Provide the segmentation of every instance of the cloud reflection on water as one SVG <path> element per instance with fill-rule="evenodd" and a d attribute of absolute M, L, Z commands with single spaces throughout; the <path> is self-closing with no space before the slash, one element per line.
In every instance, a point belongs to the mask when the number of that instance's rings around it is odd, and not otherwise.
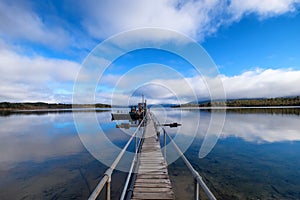
<path fill-rule="evenodd" d="M 260 113 L 259 110 L 255 113 L 242 113 L 227 111 L 225 124 L 220 138 L 224 139 L 230 137 L 234 137 L 241 138 L 245 141 L 254 143 L 258 143 L 292 141 L 300 141 L 300 119 L 299 115 L 291 114 L 280 114 Z M 194 136 L 193 131 L 195 126 L 197 126 L 195 120 L 200 114 L 200 122 L 197 137 L 203 139 L 207 131 L 211 118 L 210 112 L 206 110 L 190 109 L 185 109 L 181 111 L 177 108 L 176 110 L 172 110 L 173 114 L 168 116 L 168 120 L 171 121 L 182 123 L 182 127 L 178 131 L 179 134 L 187 136 Z M 184 123 L 176 114 L 180 114 L 182 112 L 185 118 Z M 169 128 L 169 131 L 174 133 L 175 131 Z M 159 115 L 159 111 L 156 111 L 158 115 Z"/>
<path fill-rule="evenodd" d="M 73 122 L 72 113 L 66 114 L 28 115 L 13 115 L 9 117 L 0 117 L 0 164 L 2 169 L 12 167 L 17 163 L 30 160 L 32 161 L 41 162 L 54 157 L 73 155 L 82 152 L 84 148 L 77 134 Z M 233 137 L 241 138 L 245 141 L 253 143 L 270 143 L 286 141 L 300 141 L 300 119 L 299 115 L 285 114 L 249 113 L 242 113 L 228 112 L 223 131 L 220 137 L 222 139 Z M 185 150 L 189 145 L 194 137 L 202 139 L 205 137 L 210 121 L 211 114 L 207 111 L 201 110 L 196 110 L 164 109 L 158 110 L 153 109 L 159 120 L 166 123 L 173 122 L 182 123 L 182 126 L 175 129 L 166 128 L 172 134 L 177 134 L 176 138 L 176 142 L 182 150 Z M 109 138 L 114 143 L 119 144 L 129 138 L 127 134 L 122 134 L 111 125 L 109 113 L 103 113 L 97 116 L 100 124 Z M 101 139 L 95 140 L 95 134 L 83 134 L 85 142 L 89 143 L 91 146 L 99 148 L 99 154 L 103 154 L 106 145 L 101 145 Z M 106 155 L 112 160 L 118 152 L 112 151 Z M 194 120 L 200 118 L 200 124 Z M 161 113 L 164 119 L 159 119 Z M 110 151 L 106 148 L 106 152 Z"/>
<path fill-rule="evenodd" d="M 48 159 L 61 156 L 73 155 L 83 151 L 84 148 L 81 143 L 76 133 L 76 131 L 72 122 L 72 116 L 69 114 L 56 115 L 58 114 L 49 114 L 47 115 L 13 115 L 9 117 L 0 117 L 0 164 L 1 169 L 13 167 L 17 163 L 28 161 L 42 162 Z"/>
<path fill-rule="evenodd" d="M 276 115 L 266 114 L 245 114 L 231 113 L 226 115 L 227 116 L 222 136 L 220 137 L 239 137 L 243 139 L 248 142 L 262 143 L 269 142 L 296 141 L 300 141 L 300 117 L 296 115 L 282 115 L 274 114 Z"/>

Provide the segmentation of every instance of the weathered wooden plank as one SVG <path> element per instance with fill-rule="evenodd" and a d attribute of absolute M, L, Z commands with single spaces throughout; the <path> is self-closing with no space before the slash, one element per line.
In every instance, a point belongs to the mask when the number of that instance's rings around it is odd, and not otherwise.
<path fill-rule="evenodd" d="M 143 164 L 151 163 L 155 163 L 166 164 L 164 160 L 158 159 L 143 159 L 145 160 L 140 160 L 140 163 L 145 163 Z"/>
<path fill-rule="evenodd" d="M 165 165 L 165 163 L 161 161 L 157 161 L 155 162 L 140 162 L 140 166 L 161 166 Z"/>
<path fill-rule="evenodd" d="M 136 179 L 136 183 L 147 183 L 145 184 L 150 183 L 163 183 L 170 184 L 170 180 L 168 179 L 144 179 L 138 178 L 140 179 Z"/>
<path fill-rule="evenodd" d="M 133 192 L 133 200 L 134 198 L 145 199 L 157 199 L 155 200 L 162 199 L 174 199 L 174 194 L 170 193 L 143 193 Z"/>
<path fill-rule="evenodd" d="M 152 174 L 138 174 L 137 177 L 143 179 L 168 179 L 169 177 L 168 178 L 167 174 L 154 174 L 150 173 Z"/>
<path fill-rule="evenodd" d="M 142 165 L 140 166 L 155 166 L 160 167 L 161 165 L 165 165 L 165 163 L 163 162 L 152 163 L 148 162 L 139 163 Z"/>
<path fill-rule="evenodd" d="M 142 171 L 138 173 L 140 174 L 157 174 L 155 175 L 164 174 L 168 174 L 167 171 L 148 171 L 142 172 Z"/>
<path fill-rule="evenodd" d="M 161 165 L 153 164 L 149 164 L 145 165 L 142 165 L 140 168 L 140 170 L 150 168 L 148 169 L 157 170 L 164 169 Z"/>
<path fill-rule="evenodd" d="M 175 198 L 169 178 L 166 163 L 162 155 L 159 142 L 156 137 L 156 133 L 153 121 L 148 117 L 147 124 L 145 128 L 144 141 L 142 145 L 140 156 L 139 165 L 137 176 L 134 186 L 133 192 L 132 199 L 173 199 Z"/>
<path fill-rule="evenodd" d="M 160 161 L 158 161 L 155 163 L 151 162 L 153 163 L 149 162 L 145 161 L 147 162 L 142 162 L 141 161 L 140 166 L 160 166 L 165 165 L 165 163 Z"/>
<path fill-rule="evenodd" d="M 141 158 L 140 163 L 146 163 L 144 164 L 151 163 L 157 163 L 166 164 L 165 161 L 166 160 L 160 159 L 142 159 Z"/>
<path fill-rule="evenodd" d="M 135 188 L 135 192 L 144 193 L 157 193 L 166 192 L 170 192 L 170 188 L 167 187 L 163 188 L 159 188 L 155 187 L 151 188 L 137 187 L 139 188 Z"/>
<path fill-rule="evenodd" d="M 140 159 L 140 161 L 145 161 L 143 160 L 148 161 L 146 160 L 152 161 L 150 160 L 157 161 L 164 161 L 164 159 L 159 157 L 152 158 L 150 159 L 149 157 L 141 156 Z"/>
<path fill-rule="evenodd" d="M 171 190 L 172 186 L 170 184 L 166 184 L 162 183 L 164 184 L 160 183 L 161 184 L 157 183 L 150 183 L 146 184 L 142 183 L 136 183 L 135 186 L 135 188 L 170 188 Z"/>
<path fill-rule="evenodd" d="M 150 152 L 146 151 L 142 151 L 142 157 L 154 157 L 155 159 L 155 157 L 159 158 L 161 156 L 161 152 L 149 151 Z"/>
<path fill-rule="evenodd" d="M 140 167 L 140 170 L 153 170 L 151 171 L 156 170 L 157 171 L 158 170 L 165 169 L 161 166 L 157 165 L 144 165 Z"/>
<path fill-rule="evenodd" d="M 150 173 L 158 171 L 163 171 L 167 173 L 167 170 L 163 168 L 161 169 L 151 169 L 143 168 L 145 169 L 141 169 L 137 172 L 140 173 Z"/>
<path fill-rule="evenodd" d="M 166 167 L 159 165 L 142 165 L 138 168 L 141 170 L 146 169 L 153 169 L 156 170 L 154 169 L 158 170 L 163 169 Z"/>

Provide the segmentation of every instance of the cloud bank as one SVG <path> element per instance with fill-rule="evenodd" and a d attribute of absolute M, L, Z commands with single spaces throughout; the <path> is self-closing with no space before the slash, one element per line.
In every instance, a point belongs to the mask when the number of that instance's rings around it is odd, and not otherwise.
<path fill-rule="evenodd" d="M 92 48 L 95 43 L 91 42 L 91 36 L 98 41 L 106 38 L 114 34 L 132 29 L 148 27 L 155 27 L 174 30 L 185 34 L 201 42 L 207 36 L 214 33 L 222 26 L 227 26 L 242 19 L 246 15 L 254 14 L 263 19 L 293 12 L 299 7 L 300 0 L 255 0 L 251 1 L 233 0 L 226 1 L 220 0 L 199 0 L 195 1 L 191 0 L 186 1 L 178 0 L 158 0 L 146 1 L 134 0 L 128 1 L 124 0 L 106 1 L 89 0 L 85 1 L 75 0 L 69 0 L 61 1 L 56 4 L 53 2 L 41 2 L 27 1 L 25 2 L 4 0 L 0 2 L 0 37 L 10 40 L 28 41 L 51 48 L 62 49 L 70 47 Z"/>
<path fill-rule="evenodd" d="M 34 56 L 30 57 L 19 54 L 9 49 L 2 43 L 0 46 L 0 92 L 0 101 L 12 101 L 16 102 L 29 101 L 62 102 L 68 103 L 72 102 L 72 97 L 73 85 L 81 65 L 72 61 L 61 59 L 52 59 L 39 56 Z M 209 92 L 203 79 L 200 75 L 185 78 L 179 74 L 175 76 L 169 71 L 163 71 L 157 75 L 149 72 L 154 71 L 158 72 L 159 68 L 149 68 L 148 76 L 142 79 L 134 73 L 124 76 L 120 76 L 112 74 L 108 74 L 101 79 L 96 94 L 96 102 L 111 103 L 111 99 L 114 98 L 114 103 L 120 104 L 127 103 L 128 96 L 139 96 L 143 93 L 148 95 L 149 103 L 186 103 L 195 99 L 194 94 L 200 99 L 209 99 Z M 223 83 L 227 98 L 262 98 L 300 95 L 300 91 L 298 84 L 300 77 L 300 71 L 291 69 L 262 69 L 258 68 L 255 70 L 247 71 L 239 75 L 233 76 L 219 75 Z M 132 80 L 139 79 L 141 83 L 144 79 L 146 85 L 142 86 L 137 86 L 133 84 Z M 210 77 L 209 81 L 213 83 L 214 79 Z"/>
<path fill-rule="evenodd" d="M 167 79 L 154 79 L 141 86 L 136 86 L 132 85 L 133 76 L 121 77 L 114 76 L 114 78 L 109 81 L 104 77 L 104 81 L 100 82 L 100 87 L 115 89 L 114 87 L 118 88 L 113 95 L 114 100 L 117 104 L 128 103 L 128 97 L 138 100 L 140 99 L 141 94 L 145 94 L 150 104 L 173 103 L 187 103 L 195 100 L 194 93 L 199 100 L 210 99 L 210 93 L 207 87 L 204 79 L 200 76 L 196 76 L 187 78 Z M 248 71 L 236 76 L 231 76 L 219 75 L 219 77 L 214 78 L 206 78 L 212 85 L 216 78 L 220 78 L 222 80 L 227 99 L 246 98 L 269 98 L 289 96 L 296 96 L 300 95 L 300 90 L 298 86 L 298 83 L 300 79 L 300 71 L 291 69 L 259 69 Z M 108 103 L 112 97 L 112 93 L 100 91 L 102 93 L 98 93 L 98 97 Z M 117 85 L 119 79 L 122 79 L 121 87 Z"/>
<path fill-rule="evenodd" d="M 64 47 L 70 43 L 70 36 L 63 26 L 60 24 L 49 23 L 48 21 L 42 18 L 39 14 L 34 11 L 32 5 L 28 2 L 22 1 L 24 2 L 18 1 L 18 3 L 11 1 L 7 1 L 5 0 L 0 2 L 0 34 L 3 38 L 8 39 L 12 39 L 23 40 L 40 44 L 57 48 L 61 48 Z"/>
<path fill-rule="evenodd" d="M 174 30 L 185 34 L 199 41 L 203 41 L 208 36 L 217 32 L 220 27 L 227 26 L 237 22 L 247 15 L 255 15 L 260 19 L 264 19 L 294 12 L 299 6 L 300 0 L 255 0 L 251 1 L 233 0 L 226 1 L 216 0 L 181 1 L 159 0 L 148 1 L 132 0 L 101 1 L 91 0 L 84 1 L 74 0 L 66 0 L 58 3 L 45 1 L 17 1 L 1 0 L 0 6 L 0 101 L 35 101 L 58 102 L 71 102 L 73 84 L 80 66 L 77 62 L 64 58 L 55 58 L 57 52 L 67 52 L 76 49 L 75 56 L 84 51 L 89 51 L 100 41 L 114 34 L 131 29 L 146 27 L 159 27 Z M 290 69 L 265 70 L 249 71 L 234 77 L 222 76 L 228 98 L 244 98 L 285 96 L 300 95 L 296 80 L 300 80 L 299 71 Z M 208 97 L 208 92 L 200 76 L 187 79 L 199 97 Z M 180 79 L 166 80 L 158 79 L 159 84 L 178 86 L 178 93 L 188 100 L 189 96 L 184 89 L 180 90 Z M 111 94 L 104 89 L 97 97 L 97 101 L 110 103 Z M 147 90 L 154 97 L 159 95 L 160 89 L 150 85 Z M 167 102 L 175 101 L 169 97 L 164 89 L 163 93 Z M 119 93 L 120 100 L 128 94 Z M 40 54 L 45 51 L 45 56 Z"/>
<path fill-rule="evenodd" d="M 267 18 L 280 15 L 287 13 L 294 12 L 299 4 L 300 0 L 288 0 L 284 1 L 278 0 L 256 0 L 252 1 L 232 0 L 228 1 L 218 0 L 213 0 L 183 1 L 179 0 L 175 1 L 165 0 L 143 1 L 136 0 L 128 1 L 124 0 L 110 1 L 101 1 L 87 0 L 80 6 L 82 10 L 88 17 L 83 20 L 83 24 L 91 35 L 97 38 L 103 38 L 127 30 L 143 27 L 156 27 L 174 30 L 182 33 L 201 41 L 207 36 L 216 32 L 220 26 L 227 25 L 238 21 L 245 15 L 255 14 L 260 18 Z"/>
<path fill-rule="evenodd" d="M 28 56 L 21 55 L 0 45 L 0 92 L 1 90 L 0 101 L 11 101 L 15 102 L 32 101 L 59 102 L 71 101 L 72 88 L 78 71 L 81 65 L 75 62 L 62 59 L 52 59 L 39 56 L 28 57 Z"/>

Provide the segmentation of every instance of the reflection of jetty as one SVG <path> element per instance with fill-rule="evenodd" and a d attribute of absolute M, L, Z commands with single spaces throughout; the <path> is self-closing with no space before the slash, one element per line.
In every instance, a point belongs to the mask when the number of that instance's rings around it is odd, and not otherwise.
<path fill-rule="evenodd" d="M 111 175 L 121 159 L 130 144 L 134 141 L 135 147 L 135 153 L 120 199 L 175 199 L 175 195 L 169 178 L 166 159 L 166 141 L 168 135 L 170 142 L 186 164 L 194 179 L 195 183 L 195 199 L 199 199 L 199 184 L 209 199 L 216 199 L 204 182 L 202 178 L 189 162 L 172 139 L 166 132 L 163 126 L 175 127 L 181 124 L 176 123 L 170 124 L 159 124 L 154 115 L 150 111 L 144 113 L 144 117 L 133 134 L 116 159 L 113 163 L 110 168 L 108 168 L 103 177 L 91 195 L 89 199 L 96 199 L 106 184 L 106 199 L 110 200 Z M 163 154 L 160 145 L 160 135 L 158 130 L 158 126 L 161 126 L 163 131 Z M 141 137 L 137 137 L 141 129 L 142 134 Z"/>

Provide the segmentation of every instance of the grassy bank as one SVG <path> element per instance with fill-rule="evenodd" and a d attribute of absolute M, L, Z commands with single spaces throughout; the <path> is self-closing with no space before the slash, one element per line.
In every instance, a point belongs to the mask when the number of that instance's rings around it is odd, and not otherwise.
<path fill-rule="evenodd" d="M 105 104 L 73 104 L 52 103 L 48 103 L 40 102 L 31 103 L 27 102 L 23 103 L 15 103 L 5 102 L 1 102 L 0 105 L 0 110 L 32 110 L 51 109 L 62 109 L 81 108 L 109 108 L 112 106 Z"/>

